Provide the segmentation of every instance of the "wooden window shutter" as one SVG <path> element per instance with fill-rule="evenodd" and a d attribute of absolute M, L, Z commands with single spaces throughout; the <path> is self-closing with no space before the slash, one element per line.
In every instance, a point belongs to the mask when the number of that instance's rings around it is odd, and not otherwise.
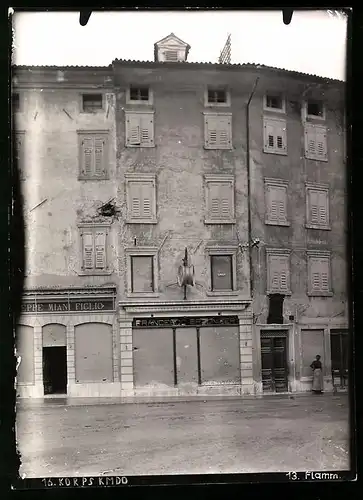
<path fill-rule="evenodd" d="M 280 290 L 283 291 L 287 291 L 288 289 L 288 260 L 285 258 L 280 258 Z"/>
<path fill-rule="evenodd" d="M 328 196 L 327 192 L 311 189 L 309 194 L 310 194 L 309 198 L 310 210 L 310 223 L 318 225 L 328 225 Z"/>
<path fill-rule="evenodd" d="M 310 190 L 310 222 L 313 224 L 319 224 L 319 194 L 318 192 L 314 190 Z"/>
<path fill-rule="evenodd" d="M 232 199 L 233 195 L 231 183 L 221 182 L 211 182 L 208 187 L 209 193 L 208 192 L 209 198 L 209 217 L 212 219 L 223 219 L 228 220 L 233 217 L 233 210 Z"/>
<path fill-rule="evenodd" d="M 96 263 L 95 267 L 98 269 L 105 269 L 106 267 L 106 233 L 104 232 L 96 232 L 95 237 L 95 259 Z"/>
<path fill-rule="evenodd" d="M 95 169 L 95 173 L 97 176 L 101 176 L 105 174 L 105 139 L 101 137 L 95 137 L 94 142 L 94 155 Z"/>
<path fill-rule="evenodd" d="M 270 256 L 270 263 L 269 261 L 270 269 L 270 290 L 276 292 L 280 291 L 284 292 L 288 291 L 289 287 L 289 281 L 288 258 L 279 256 Z"/>
<path fill-rule="evenodd" d="M 140 117 L 140 132 L 141 138 L 140 136 L 141 145 L 144 146 L 149 146 L 154 144 L 154 119 L 152 114 L 145 114 Z"/>
<path fill-rule="evenodd" d="M 267 190 L 268 196 L 267 203 L 268 201 L 268 219 L 272 222 L 286 222 L 287 218 L 286 209 L 286 198 L 287 196 L 285 187 L 273 186 L 268 186 Z"/>
<path fill-rule="evenodd" d="M 93 269 L 94 267 L 94 244 L 93 233 L 83 233 L 83 265 L 85 269 Z"/>
<path fill-rule="evenodd" d="M 327 139 L 326 128 L 324 127 L 318 127 L 317 126 L 315 135 L 316 141 L 316 153 L 319 158 L 323 159 L 327 159 Z"/>
<path fill-rule="evenodd" d="M 328 193 L 322 190 L 319 194 L 319 217 L 318 215 L 319 224 L 323 225 L 327 225 L 329 223 L 328 218 Z"/>
<path fill-rule="evenodd" d="M 284 153 L 287 151 L 286 140 L 287 135 L 286 132 L 286 122 L 282 120 L 266 119 L 264 121 L 264 147 L 265 151 L 278 152 Z"/>
<path fill-rule="evenodd" d="M 264 123 L 264 144 L 266 149 L 273 149 L 275 146 L 275 133 L 273 125 L 271 121 L 265 120 Z"/>
<path fill-rule="evenodd" d="M 141 145 L 141 123 L 140 116 L 136 114 L 132 115 L 133 114 L 126 114 L 126 141 L 127 145 Z"/>
<path fill-rule="evenodd" d="M 128 185 L 128 190 L 129 210 L 131 218 L 142 218 L 142 203 L 141 194 L 140 183 L 134 182 L 130 182 Z"/>
<path fill-rule="evenodd" d="M 306 157 L 313 159 L 322 160 L 327 160 L 327 140 L 326 127 L 318 126 L 319 125 L 305 124 L 305 151 Z"/>
<path fill-rule="evenodd" d="M 329 258 L 310 258 L 310 271 L 311 287 L 312 291 L 327 292 L 330 290 L 329 277 Z"/>
<path fill-rule="evenodd" d="M 84 137 L 82 140 L 82 160 L 83 158 L 82 167 L 82 174 L 87 175 L 91 175 L 93 171 L 93 163 L 94 147 L 94 143 L 93 138 L 89 137 Z"/>
<path fill-rule="evenodd" d="M 152 184 L 150 183 L 145 183 L 140 186 L 141 187 L 140 192 L 140 196 L 142 205 L 142 216 L 143 218 L 148 219 L 152 218 L 153 214 L 153 200 L 154 188 Z"/>
<path fill-rule="evenodd" d="M 212 116 L 206 116 L 205 119 L 205 143 L 206 147 L 211 148 L 216 148 L 218 144 L 217 129 L 217 122 L 216 117 Z"/>
<path fill-rule="evenodd" d="M 230 147 L 231 143 L 231 117 L 225 117 L 219 116 L 216 121 L 217 135 L 217 146 L 221 147 L 222 148 L 226 148 Z"/>

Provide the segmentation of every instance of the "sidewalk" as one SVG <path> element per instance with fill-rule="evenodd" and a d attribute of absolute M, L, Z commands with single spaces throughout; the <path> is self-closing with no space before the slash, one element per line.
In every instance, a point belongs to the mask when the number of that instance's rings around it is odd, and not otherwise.
<path fill-rule="evenodd" d="M 40 398 L 26 398 L 17 400 L 17 408 L 41 407 L 76 406 L 88 406 L 138 404 L 148 404 L 159 405 L 173 403 L 204 402 L 223 401 L 250 402 L 263 400 L 270 401 L 278 401 L 297 400 L 308 398 L 315 400 L 323 399 L 322 400 L 339 398 L 348 399 L 348 394 L 344 392 L 340 392 L 336 394 L 330 392 L 319 395 L 315 395 L 309 392 L 303 392 L 305 393 L 283 394 L 253 395 L 249 396 L 178 396 L 160 397 L 124 397 L 115 398 L 101 397 L 75 398 L 60 396 Z"/>

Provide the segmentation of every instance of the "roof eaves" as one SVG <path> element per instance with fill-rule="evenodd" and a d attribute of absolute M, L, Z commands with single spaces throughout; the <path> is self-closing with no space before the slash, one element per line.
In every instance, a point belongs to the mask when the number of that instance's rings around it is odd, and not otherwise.
<path fill-rule="evenodd" d="M 170 66 L 170 67 L 178 65 L 206 67 L 213 67 L 222 69 L 237 68 L 248 67 L 252 69 L 262 69 L 268 71 L 273 71 L 283 73 L 287 73 L 293 76 L 305 77 L 323 80 L 326 82 L 346 83 L 342 80 L 308 73 L 301 72 L 294 70 L 290 70 L 283 68 L 274 67 L 256 63 L 237 63 L 223 64 L 212 62 L 196 62 L 180 61 L 176 62 L 168 61 L 145 61 L 137 60 L 115 59 L 112 64 L 120 64 L 124 63 L 126 64 L 149 65 L 159 65 Z"/>

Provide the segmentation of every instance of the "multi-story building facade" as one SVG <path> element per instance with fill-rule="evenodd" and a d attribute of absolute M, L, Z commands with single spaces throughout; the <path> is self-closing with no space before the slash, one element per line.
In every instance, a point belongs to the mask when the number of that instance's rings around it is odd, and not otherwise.
<path fill-rule="evenodd" d="M 335 351 L 336 338 L 341 346 L 348 328 L 344 128 L 344 83 L 255 65 L 223 65 L 187 63 L 189 45 L 172 34 L 155 44 L 155 62 L 115 60 L 108 68 L 14 68 L 14 102 L 25 205 L 28 251 L 23 313 L 18 328 L 18 349 L 22 359 L 18 376 L 18 395 L 34 397 L 57 391 L 72 396 L 235 395 L 310 390 L 309 365 L 317 353 L 323 355 L 326 389 L 331 389 L 331 348 L 341 371 L 341 348 Z"/>

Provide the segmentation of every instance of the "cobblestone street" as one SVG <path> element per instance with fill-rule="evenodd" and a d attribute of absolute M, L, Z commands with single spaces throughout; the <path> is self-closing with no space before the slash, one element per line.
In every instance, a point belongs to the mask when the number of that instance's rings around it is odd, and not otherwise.
<path fill-rule="evenodd" d="M 72 399 L 21 400 L 17 404 L 17 440 L 22 459 L 20 474 L 27 477 L 108 475 L 132 475 L 265 472 L 316 470 L 349 470 L 349 404 L 347 395 L 326 394 L 321 396 L 302 395 L 291 398 L 287 396 L 275 396 L 256 399 L 226 399 L 179 401 L 170 398 L 164 401 L 121 404 L 118 400 Z"/>

